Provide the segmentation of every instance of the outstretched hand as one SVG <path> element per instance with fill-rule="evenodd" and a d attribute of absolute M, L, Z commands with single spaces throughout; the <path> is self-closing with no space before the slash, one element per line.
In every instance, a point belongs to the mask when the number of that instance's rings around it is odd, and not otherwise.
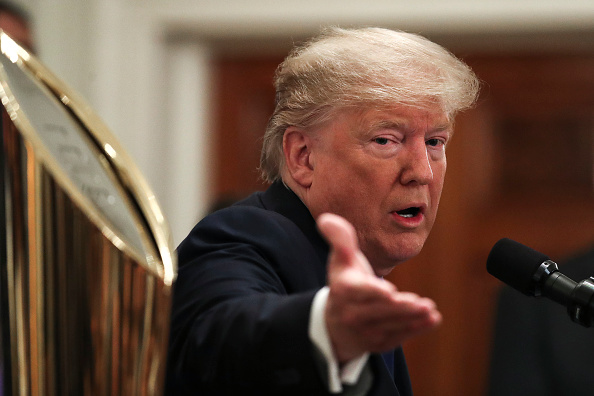
<path fill-rule="evenodd" d="M 322 235 L 328 240 L 331 250 L 328 262 L 328 282 L 330 290 L 325 313 L 326 324 L 335 354 L 339 362 L 345 362 L 367 352 L 383 352 L 401 345 L 404 340 L 437 327 L 441 321 L 441 315 L 432 300 L 421 297 L 413 293 L 398 291 L 392 283 L 376 276 L 370 264 L 359 248 L 355 230 L 351 224 L 340 216 L 326 213 L 319 216 L 317 223 Z"/>

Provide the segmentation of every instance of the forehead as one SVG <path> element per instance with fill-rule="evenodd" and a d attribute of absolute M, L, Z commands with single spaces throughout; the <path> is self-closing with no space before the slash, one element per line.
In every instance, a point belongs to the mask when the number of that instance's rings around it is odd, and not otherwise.
<path fill-rule="evenodd" d="M 367 108 L 345 110 L 340 118 L 349 120 L 351 129 L 362 132 L 372 131 L 382 129 L 397 129 L 403 132 L 421 130 L 429 132 L 434 131 L 443 131 L 452 129 L 452 122 L 451 117 L 438 106 L 432 107 L 419 108 L 408 106 L 395 106 L 388 108 Z"/>

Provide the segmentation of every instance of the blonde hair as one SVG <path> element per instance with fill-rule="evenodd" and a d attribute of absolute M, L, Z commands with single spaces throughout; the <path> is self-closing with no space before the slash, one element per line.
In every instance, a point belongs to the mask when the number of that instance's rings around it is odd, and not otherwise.
<path fill-rule="evenodd" d="M 425 108 L 439 104 L 450 117 L 471 106 L 476 100 L 479 84 L 477 78 L 469 67 L 444 48 L 418 35 L 380 28 L 345 29 L 329 28 L 317 37 L 294 49 L 277 69 L 275 77 L 276 107 L 269 121 L 263 140 L 260 167 L 264 180 L 271 182 L 279 179 L 284 165 L 284 158 L 282 145 L 284 132 L 291 125 L 307 130 L 314 128 L 331 119 L 335 112 L 350 107 L 379 107 L 400 105 Z"/>

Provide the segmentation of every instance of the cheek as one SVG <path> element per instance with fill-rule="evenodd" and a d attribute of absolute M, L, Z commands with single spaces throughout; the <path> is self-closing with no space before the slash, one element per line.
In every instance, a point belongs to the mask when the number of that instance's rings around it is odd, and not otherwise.
<path fill-rule="evenodd" d="M 436 187 L 440 192 L 443 187 L 446 173 L 447 165 L 447 163 L 444 158 L 444 160 L 436 162 L 432 167 L 433 172 L 434 176 L 433 182 L 436 186 Z"/>
<path fill-rule="evenodd" d="M 431 191 L 430 193 L 433 206 L 435 211 L 437 211 L 437 207 L 439 203 L 442 192 L 444 186 L 445 176 L 445 165 L 434 171 L 434 180 L 430 187 Z"/>
<path fill-rule="evenodd" d="M 440 197 L 443 190 L 444 184 L 444 178 L 442 177 L 435 181 L 435 182 L 433 186 L 432 185 L 433 195 L 437 195 L 435 196 Z"/>

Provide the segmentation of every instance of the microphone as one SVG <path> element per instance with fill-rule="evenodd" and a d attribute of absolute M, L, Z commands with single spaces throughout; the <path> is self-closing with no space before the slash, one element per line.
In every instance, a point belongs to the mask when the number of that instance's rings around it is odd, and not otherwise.
<path fill-rule="evenodd" d="M 587 327 L 594 325 L 594 276 L 578 283 L 560 272 L 557 264 L 549 259 L 546 255 L 510 239 L 505 238 L 498 241 L 493 247 L 487 259 L 487 270 L 490 274 L 519 291 L 527 295 L 537 297 L 544 296 L 567 307 L 568 313 L 573 321 Z"/>

